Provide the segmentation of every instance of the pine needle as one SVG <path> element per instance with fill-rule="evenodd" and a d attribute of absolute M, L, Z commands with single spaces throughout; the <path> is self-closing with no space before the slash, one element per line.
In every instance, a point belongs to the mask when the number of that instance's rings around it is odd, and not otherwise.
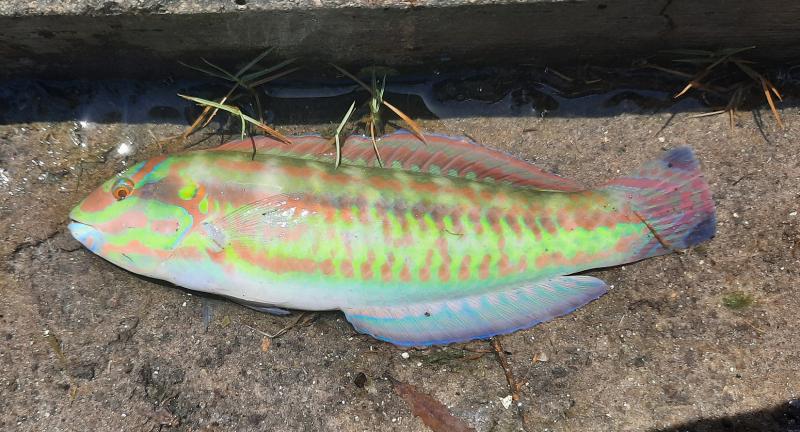
<path fill-rule="evenodd" d="M 782 98 L 777 88 L 763 75 L 751 67 L 755 62 L 736 57 L 736 55 L 755 48 L 754 46 L 741 48 L 725 49 L 714 52 L 698 50 L 682 50 L 664 51 L 670 53 L 696 57 L 677 59 L 672 61 L 701 65 L 708 63 L 703 69 L 691 79 L 681 91 L 676 94 L 673 98 L 679 98 L 693 88 L 701 89 L 705 86 L 701 82 L 718 66 L 724 63 L 731 63 L 735 66 L 761 88 L 772 113 L 779 127 L 784 128 L 783 122 L 772 95 L 782 102 Z M 727 92 L 733 90 L 726 109 L 698 115 L 690 116 L 690 118 L 695 118 L 725 113 L 729 114 L 729 124 L 733 127 L 737 109 L 743 101 L 745 88 L 752 88 L 749 86 L 745 87 L 741 84 L 727 88 Z M 683 75 L 683 73 L 653 65 L 646 65 L 652 68 L 677 75 Z"/>
<path fill-rule="evenodd" d="M 771 94 L 770 88 L 767 82 L 767 80 L 762 77 L 760 81 L 761 81 L 762 88 L 770 108 L 774 116 L 779 127 L 783 130 L 784 126 L 781 117 L 776 107 Z"/>
<path fill-rule="evenodd" d="M 400 110 L 388 102 L 383 99 L 383 104 L 390 109 L 404 121 L 409 125 L 414 133 L 423 143 L 428 144 L 418 124 L 404 113 Z"/>
<path fill-rule="evenodd" d="M 734 59 L 733 62 L 738 67 L 753 80 L 759 83 L 764 93 L 766 100 L 778 125 L 782 130 L 784 127 L 783 123 L 772 96 L 773 93 L 781 102 L 782 98 L 776 87 L 770 82 L 760 73 L 751 68 L 743 61 L 738 59 Z"/>
<path fill-rule="evenodd" d="M 718 111 L 706 112 L 707 113 L 694 114 L 686 117 L 691 119 L 695 118 L 699 118 L 718 115 L 726 113 L 727 110 L 716 110 Z"/>

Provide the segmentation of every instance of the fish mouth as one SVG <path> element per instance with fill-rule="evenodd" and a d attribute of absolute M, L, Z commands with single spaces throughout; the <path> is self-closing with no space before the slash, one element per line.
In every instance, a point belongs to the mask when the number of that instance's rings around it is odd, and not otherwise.
<path fill-rule="evenodd" d="M 73 218 L 67 227 L 74 238 L 93 252 L 97 253 L 97 252 L 105 241 L 101 232 L 91 225 L 77 221 Z"/>

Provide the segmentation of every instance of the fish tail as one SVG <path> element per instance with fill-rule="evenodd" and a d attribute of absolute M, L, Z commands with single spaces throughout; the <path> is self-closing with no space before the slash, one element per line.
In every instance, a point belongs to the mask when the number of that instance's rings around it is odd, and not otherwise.
<path fill-rule="evenodd" d="M 714 237 L 716 230 L 716 220 L 715 207 L 709 187 L 700 171 L 698 161 L 689 147 L 681 147 L 667 152 L 661 159 L 649 162 L 636 171 L 627 176 L 615 179 L 607 183 L 603 188 L 624 194 L 636 214 L 649 229 L 653 238 L 649 244 L 642 250 L 637 258 L 641 259 L 691 247 Z"/>

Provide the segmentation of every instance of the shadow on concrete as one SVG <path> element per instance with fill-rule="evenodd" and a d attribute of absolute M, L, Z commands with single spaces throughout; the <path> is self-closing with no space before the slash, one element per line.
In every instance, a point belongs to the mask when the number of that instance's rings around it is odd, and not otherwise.
<path fill-rule="evenodd" d="M 800 400 L 795 399 L 783 404 L 762 410 L 747 412 L 733 416 L 711 419 L 702 419 L 664 429 L 651 430 L 651 432 L 769 432 L 800 432 Z"/>
<path fill-rule="evenodd" d="M 641 114 L 666 113 L 701 113 L 723 109 L 730 95 L 691 91 L 684 97 L 674 100 L 673 95 L 686 85 L 686 78 L 639 68 L 604 69 L 595 67 L 590 73 L 580 68 L 570 71 L 572 78 L 560 72 L 524 67 L 443 72 L 424 75 L 399 75 L 389 77 L 384 97 L 412 117 L 421 119 L 483 117 L 609 117 L 627 113 Z M 195 104 L 180 98 L 178 93 L 215 100 L 228 92 L 231 84 L 203 76 L 194 80 L 71 80 L 65 81 L 22 79 L 0 81 L 0 124 L 76 121 L 99 123 L 156 124 L 163 123 L 189 125 L 201 111 Z M 353 100 L 360 108 L 355 117 L 366 114 L 370 94 L 348 79 L 333 79 L 322 76 L 305 76 L 267 84 L 257 88 L 264 109 L 263 118 L 269 123 L 278 125 L 317 124 L 337 124 Z M 787 97 L 780 107 L 797 106 L 800 79 L 789 77 L 778 83 Z M 246 91 L 228 102 L 240 107 L 253 117 L 258 117 L 253 99 Z M 765 105 L 763 93 L 757 88 L 742 102 L 746 110 Z M 386 110 L 387 120 L 394 115 Z M 725 85 L 738 83 L 733 79 Z"/>
<path fill-rule="evenodd" d="M 679 88 L 679 83 L 663 83 L 658 91 L 643 83 L 620 87 L 608 84 L 602 87 L 566 90 L 533 76 L 508 75 L 499 77 L 486 72 L 468 77 L 393 77 L 387 86 L 385 98 L 414 118 L 515 117 L 606 117 L 624 113 L 683 112 L 699 112 L 705 109 L 702 103 L 691 97 L 676 101 L 672 99 L 673 88 Z M 207 80 L 184 81 L 84 80 L 59 81 L 18 79 L 0 82 L 0 124 L 39 122 L 83 121 L 98 123 L 150 123 L 189 124 L 200 111 L 195 105 L 178 97 L 179 93 L 211 99 L 219 98 L 228 91 L 226 84 Z M 337 123 L 353 101 L 363 107 L 370 98 L 370 94 L 347 80 L 326 81 L 287 81 L 261 87 L 260 97 L 265 108 L 264 119 L 273 124 L 312 124 Z M 253 115 L 255 110 L 250 96 L 229 102 L 240 106 Z"/>

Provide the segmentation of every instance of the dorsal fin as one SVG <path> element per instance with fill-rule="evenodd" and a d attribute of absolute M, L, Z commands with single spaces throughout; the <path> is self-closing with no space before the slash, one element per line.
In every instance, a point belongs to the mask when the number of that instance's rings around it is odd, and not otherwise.
<path fill-rule="evenodd" d="M 584 190 L 583 186 L 575 182 L 544 171 L 533 165 L 502 152 L 482 146 L 466 138 L 432 134 L 425 134 L 427 145 L 408 131 L 398 131 L 379 138 L 378 145 L 385 168 L 454 176 L 480 181 L 505 183 L 514 186 L 543 190 L 564 191 L 568 192 Z M 335 149 L 329 140 L 318 135 L 290 137 L 294 145 L 288 145 L 267 137 L 254 137 L 257 152 L 285 156 L 332 162 L 335 156 Z M 344 143 L 342 153 L 342 164 L 379 167 L 369 136 L 351 136 Z M 254 142 L 250 139 L 225 143 L 214 151 L 252 151 Z"/>

